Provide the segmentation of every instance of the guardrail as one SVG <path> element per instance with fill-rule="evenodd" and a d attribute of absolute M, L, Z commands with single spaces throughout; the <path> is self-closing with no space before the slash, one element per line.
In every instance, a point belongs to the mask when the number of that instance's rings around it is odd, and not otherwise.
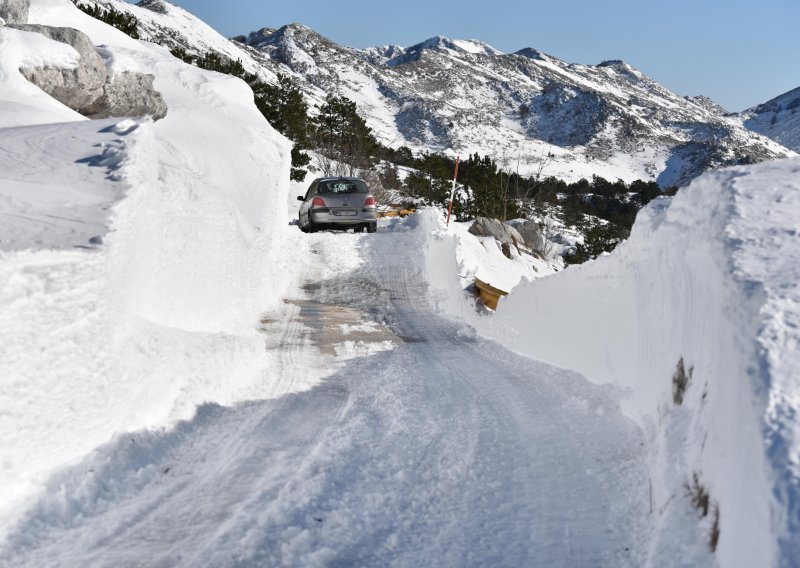
<path fill-rule="evenodd" d="M 488 283 L 484 282 L 476 277 L 474 280 L 475 289 L 483 301 L 484 305 L 492 310 L 496 310 L 500 297 L 508 295 L 508 292 L 495 287 Z"/>

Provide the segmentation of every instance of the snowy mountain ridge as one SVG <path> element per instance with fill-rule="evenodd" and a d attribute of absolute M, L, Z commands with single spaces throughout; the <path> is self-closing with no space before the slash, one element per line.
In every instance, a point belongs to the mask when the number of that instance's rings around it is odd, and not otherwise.
<path fill-rule="evenodd" d="M 762 104 L 735 115 L 743 124 L 747 128 L 770 138 L 797 152 L 800 152 L 800 86 Z"/>
<path fill-rule="evenodd" d="M 120 0 L 97 0 L 97 4 L 132 13 L 140 19 L 140 36 L 199 55 L 210 49 L 242 62 L 246 69 L 273 83 L 276 73 L 288 74 L 300 85 L 311 105 L 320 105 L 329 92 L 353 99 L 380 142 L 390 146 L 465 155 L 475 153 L 492 156 L 502 167 L 519 166 L 520 173 L 552 175 L 571 181 L 596 175 L 609 178 L 656 180 L 661 186 L 682 185 L 709 169 L 794 155 L 792 151 L 744 127 L 739 119 L 725 116 L 721 108 L 706 99 L 678 96 L 621 60 L 613 60 L 594 65 L 571 64 L 529 47 L 507 55 L 478 40 L 461 40 L 437 36 L 409 47 L 391 46 L 357 49 L 339 45 L 301 24 L 289 24 L 278 29 L 264 28 L 228 41 L 184 10 L 163 0 L 148 0 L 135 7 Z"/>
<path fill-rule="evenodd" d="M 674 94 L 622 61 L 607 61 L 594 66 L 570 64 L 531 48 L 506 55 L 482 43 L 436 37 L 407 48 L 357 50 L 340 46 L 305 27 L 293 24 L 260 36 L 254 48 L 270 57 L 277 71 L 288 72 L 309 92 L 336 92 L 356 101 L 380 140 L 392 146 L 405 145 L 419 151 L 491 154 L 499 163 L 522 157 L 522 169 L 535 170 L 544 155 L 550 162 L 544 173 L 572 180 L 597 174 L 613 179 L 655 179 L 662 185 L 683 185 L 706 169 L 791 155 L 785 148 L 744 129 L 737 122 Z"/>

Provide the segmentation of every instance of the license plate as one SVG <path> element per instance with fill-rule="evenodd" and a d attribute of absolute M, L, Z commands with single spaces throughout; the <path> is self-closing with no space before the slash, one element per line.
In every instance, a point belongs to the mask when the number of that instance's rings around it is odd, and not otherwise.
<path fill-rule="evenodd" d="M 357 215 L 357 211 L 353 210 L 333 210 L 332 212 L 334 216 L 355 216 Z"/>

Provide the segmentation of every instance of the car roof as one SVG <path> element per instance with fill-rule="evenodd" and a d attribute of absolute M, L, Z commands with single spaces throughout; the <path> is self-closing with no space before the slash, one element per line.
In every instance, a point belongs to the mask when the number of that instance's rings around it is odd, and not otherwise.
<path fill-rule="evenodd" d="M 350 176 L 331 176 L 325 177 L 318 178 L 313 181 L 317 182 L 335 180 L 358 180 L 364 182 L 362 178 Z"/>

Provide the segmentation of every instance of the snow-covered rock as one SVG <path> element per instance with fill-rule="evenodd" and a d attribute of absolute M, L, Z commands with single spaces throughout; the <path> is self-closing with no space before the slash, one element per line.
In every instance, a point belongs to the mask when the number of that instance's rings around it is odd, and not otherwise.
<path fill-rule="evenodd" d="M 81 114 L 93 118 L 132 116 L 137 117 L 148 115 L 157 120 L 163 118 L 167 113 L 167 106 L 161 94 L 153 87 L 154 75 L 127 70 L 109 77 L 103 87 L 101 96 L 90 105 L 80 109 Z"/>
<path fill-rule="evenodd" d="M 44 66 L 28 65 L 22 69 L 23 76 L 64 105 L 90 118 L 141 116 L 149 115 L 156 119 L 164 118 L 168 109 L 162 95 L 153 87 L 153 76 L 129 70 L 114 74 L 108 73 L 106 64 L 98 53 L 87 35 L 73 28 L 26 24 L 10 26 L 28 32 L 37 33 L 55 41 L 69 45 L 77 51 L 78 57 L 77 63 L 59 67 L 50 65 Z"/>
<path fill-rule="evenodd" d="M 7 24 L 27 24 L 30 5 L 30 0 L 0 0 L 0 20 L 3 20 Z"/>
<path fill-rule="evenodd" d="M 25 77 L 60 102 L 76 111 L 88 106 L 100 97 L 106 80 L 106 67 L 87 35 L 73 28 L 26 24 L 12 27 L 25 31 L 40 34 L 48 38 L 71 46 L 77 51 L 79 58 L 77 66 L 61 67 L 28 67 L 22 70 Z"/>
<path fill-rule="evenodd" d="M 487 237 L 489 236 L 494 237 L 497 242 L 503 244 L 517 246 L 525 243 L 524 239 L 514 227 L 497 219 L 489 218 L 478 216 L 469 228 L 469 232 L 473 235 Z"/>

